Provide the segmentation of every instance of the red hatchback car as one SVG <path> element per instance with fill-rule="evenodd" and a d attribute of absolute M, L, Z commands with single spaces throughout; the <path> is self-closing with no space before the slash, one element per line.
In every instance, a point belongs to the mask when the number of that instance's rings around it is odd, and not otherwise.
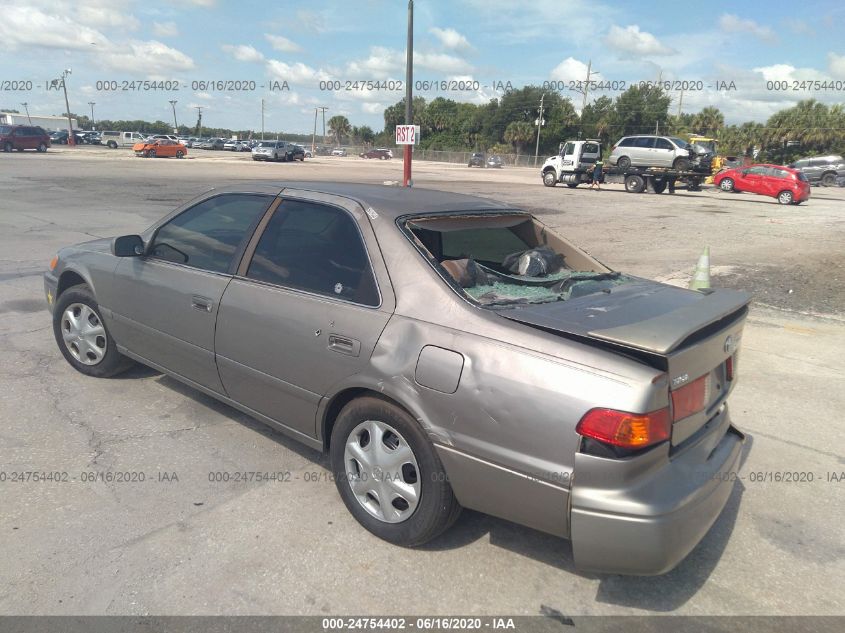
<path fill-rule="evenodd" d="M 26 149 L 33 149 L 39 152 L 44 152 L 50 147 L 51 143 L 49 135 L 40 127 L 36 126 L 12 125 L 0 125 L 0 148 L 6 152 L 10 152 L 14 150 L 23 151 Z"/>
<path fill-rule="evenodd" d="M 720 187 L 722 191 L 731 192 L 747 192 L 776 198 L 780 204 L 799 204 L 810 197 L 810 185 L 806 177 L 797 170 L 782 166 L 766 164 L 758 164 L 720 171 L 714 178 L 714 184 Z"/>

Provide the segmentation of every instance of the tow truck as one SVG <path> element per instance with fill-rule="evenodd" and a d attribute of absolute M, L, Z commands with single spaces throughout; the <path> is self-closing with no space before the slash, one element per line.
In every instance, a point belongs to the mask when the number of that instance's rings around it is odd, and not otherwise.
<path fill-rule="evenodd" d="M 601 141 L 594 139 L 570 140 L 560 144 L 560 153 L 547 159 L 540 170 L 544 186 L 553 187 L 560 183 L 575 189 L 580 183 L 591 183 L 595 164 L 601 157 Z M 616 182 L 624 184 L 626 192 L 641 193 L 649 189 L 657 193 L 662 193 L 668 189 L 673 194 L 677 183 L 685 183 L 688 191 L 698 191 L 709 173 L 693 170 L 678 170 L 670 168 L 640 167 L 629 166 L 623 169 L 611 167 L 603 168 L 603 182 Z"/>
<path fill-rule="evenodd" d="M 560 144 L 558 154 L 546 159 L 540 171 L 544 186 L 553 187 L 560 183 L 565 184 L 571 188 L 575 188 L 581 183 L 592 183 L 592 175 L 595 164 L 601 158 L 601 144 L 599 140 L 588 139 L 586 140 L 571 140 Z"/>

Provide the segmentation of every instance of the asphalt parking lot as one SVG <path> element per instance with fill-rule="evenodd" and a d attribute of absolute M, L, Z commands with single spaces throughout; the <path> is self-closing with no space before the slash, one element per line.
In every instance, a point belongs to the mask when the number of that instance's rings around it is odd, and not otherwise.
<path fill-rule="evenodd" d="M 74 371 L 56 350 L 40 275 L 58 248 L 97 237 L 136 233 L 185 200 L 217 184 L 246 179 L 394 182 L 401 180 L 402 162 L 326 157 L 290 164 L 253 163 L 247 154 L 195 151 L 186 160 L 134 158 L 130 151 L 84 148 L 0 156 L 0 472 L 69 472 L 72 482 L 0 482 L 0 612 L 7 614 L 539 614 L 545 606 L 566 614 L 811 615 L 843 614 L 842 587 L 845 580 L 845 429 L 840 420 L 845 407 L 845 189 L 815 189 L 809 203 L 783 208 L 772 199 L 707 189 L 699 193 L 629 194 L 612 184 L 602 191 L 543 187 L 536 169 L 471 170 L 462 165 L 419 163 L 415 168 L 415 185 L 503 199 L 531 211 L 614 269 L 677 283 L 686 282 L 704 245 L 710 245 L 715 284 L 751 289 L 756 299 L 744 333 L 738 384 L 731 401 L 734 422 L 748 434 L 741 477 L 722 516 L 692 554 L 670 574 L 654 578 L 591 575 L 575 571 L 568 542 L 503 521 L 467 511 L 448 534 L 423 549 L 409 550 L 387 545 L 359 527 L 339 500 L 322 456 L 155 371 L 139 367 L 114 380 L 93 380 Z M 209 474 L 223 471 L 289 471 L 289 482 L 211 483 Z M 83 481 L 92 472 L 144 472 L 144 482 Z M 799 483 L 778 473 L 804 473 Z"/>

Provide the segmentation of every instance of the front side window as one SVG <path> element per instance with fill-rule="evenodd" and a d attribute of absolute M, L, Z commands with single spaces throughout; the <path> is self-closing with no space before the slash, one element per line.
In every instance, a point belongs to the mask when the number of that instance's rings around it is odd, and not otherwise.
<path fill-rule="evenodd" d="M 659 137 L 656 141 L 656 147 L 657 149 L 673 151 L 675 149 L 673 145 L 667 140 Z"/>
<path fill-rule="evenodd" d="M 573 142 L 567 142 L 564 147 L 562 154 L 565 156 L 566 155 L 570 155 L 574 153 L 574 148 L 575 146 Z"/>
<path fill-rule="evenodd" d="M 304 201 L 286 200 L 275 212 L 259 240 L 247 273 L 248 278 L 376 307 L 380 303 L 376 283 L 362 238 L 355 221 L 350 214 L 338 208 Z"/>
<path fill-rule="evenodd" d="M 157 231 L 150 252 L 150 257 L 178 263 L 213 272 L 226 273 L 230 267 L 242 241 L 248 237 L 249 230 L 272 202 L 273 196 L 245 194 L 225 194 L 202 201 L 171 220 Z"/>

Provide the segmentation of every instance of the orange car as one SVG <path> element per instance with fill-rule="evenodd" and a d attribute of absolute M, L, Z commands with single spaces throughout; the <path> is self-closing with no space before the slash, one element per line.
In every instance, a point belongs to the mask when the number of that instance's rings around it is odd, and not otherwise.
<path fill-rule="evenodd" d="M 152 158 L 159 157 L 169 157 L 184 158 L 187 154 L 187 148 L 178 142 L 166 139 L 158 139 L 154 141 L 136 143 L 132 148 L 136 156 Z"/>

